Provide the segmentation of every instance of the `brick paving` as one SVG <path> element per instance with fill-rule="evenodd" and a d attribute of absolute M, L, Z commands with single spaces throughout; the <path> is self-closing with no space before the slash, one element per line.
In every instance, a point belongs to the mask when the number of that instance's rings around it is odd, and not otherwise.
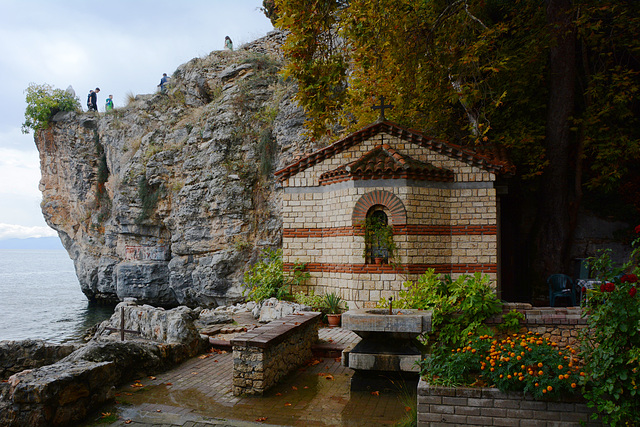
<path fill-rule="evenodd" d="M 137 386 L 134 381 L 118 390 L 116 394 L 116 404 L 101 409 L 100 414 L 110 413 L 118 416 L 118 421 L 100 425 L 121 426 L 180 426 L 184 427 L 277 425 L 298 426 L 376 426 L 392 425 L 406 414 L 405 402 L 401 399 L 402 392 L 350 391 L 350 382 L 354 371 L 341 365 L 339 357 L 317 358 L 288 376 L 262 396 L 236 397 L 231 392 L 233 361 L 232 354 L 224 350 L 216 350 L 187 361 L 173 370 L 151 377 L 140 378 Z M 350 331 L 339 328 L 321 328 L 319 332 L 320 344 L 328 344 L 336 351 L 359 338 Z M 101 416 L 97 414 L 87 426 L 94 425 Z"/>

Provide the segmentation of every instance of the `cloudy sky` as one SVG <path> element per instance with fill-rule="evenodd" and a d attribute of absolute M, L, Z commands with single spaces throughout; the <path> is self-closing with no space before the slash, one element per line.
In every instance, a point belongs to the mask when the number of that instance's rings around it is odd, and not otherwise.
<path fill-rule="evenodd" d="M 20 130 L 25 110 L 24 91 L 31 82 L 39 84 L 47 83 L 62 90 L 72 85 L 84 107 L 89 89 L 99 87 L 98 108 L 103 111 L 106 96 L 113 94 L 116 108 L 124 105 L 126 93 L 141 94 L 154 92 L 163 72 L 170 74 L 181 64 L 193 58 L 208 55 L 212 50 L 223 50 L 225 36 L 230 35 L 235 47 L 261 37 L 273 29 L 269 21 L 259 10 L 262 0 L 185 0 L 181 1 L 149 0 L 0 0 L 0 124 L 0 239 L 52 236 L 57 234 L 46 226 L 40 210 L 41 194 L 38 189 L 40 175 L 38 154 L 31 134 L 23 135 Z"/>

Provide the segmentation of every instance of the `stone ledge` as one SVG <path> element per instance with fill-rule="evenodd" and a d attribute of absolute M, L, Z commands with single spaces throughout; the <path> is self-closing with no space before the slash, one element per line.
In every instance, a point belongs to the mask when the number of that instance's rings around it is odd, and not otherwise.
<path fill-rule="evenodd" d="M 267 348 L 278 344 L 282 342 L 294 333 L 298 328 L 302 328 L 311 322 L 317 321 L 321 313 L 315 312 L 307 312 L 303 313 L 289 315 L 281 319 L 273 321 L 268 324 L 261 326 L 238 337 L 233 338 L 230 342 L 231 347 L 240 346 L 249 346 L 261 348 Z"/>

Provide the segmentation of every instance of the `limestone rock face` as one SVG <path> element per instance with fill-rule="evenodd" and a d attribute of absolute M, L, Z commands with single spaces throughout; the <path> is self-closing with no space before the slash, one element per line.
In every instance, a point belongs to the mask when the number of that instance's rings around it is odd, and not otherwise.
<path fill-rule="evenodd" d="M 281 221 L 279 197 L 273 171 L 314 147 L 303 135 L 304 114 L 293 100 L 295 86 L 280 77 L 281 57 L 278 48 L 285 36 L 279 32 L 275 32 L 236 51 L 217 51 L 179 66 L 173 74 L 167 94 L 138 95 L 125 107 L 101 114 L 68 112 L 55 115 L 51 127 L 36 134 L 35 141 L 40 153 L 41 171 L 42 210 L 47 223 L 57 231 L 74 264 L 83 292 L 92 301 L 118 302 L 131 297 L 139 302 L 166 307 L 181 305 L 207 307 L 231 304 L 243 298 L 242 276 L 265 247 L 278 247 L 281 242 Z"/>

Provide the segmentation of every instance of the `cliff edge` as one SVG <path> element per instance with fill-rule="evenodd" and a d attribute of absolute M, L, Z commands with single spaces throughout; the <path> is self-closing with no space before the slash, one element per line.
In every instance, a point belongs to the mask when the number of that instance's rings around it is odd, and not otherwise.
<path fill-rule="evenodd" d="M 139 95 L 125 107 L 106 113 L 58 113 L 49 128 L 36 132 L 35 141 L 40 153 L 42 209 L 46 222 L 57 231 L 74 264 L 83 291 L 89 300 L 113 303 L 132 296 L 142 303 L 168 307 L 179 305 L 210 307 L 232 303 L 242 298 L 242 276 L 264 247 L 278 247 L 281 243 L 280 203 L 273 172 L 310 148 L 310 143 L 303 135 L 304 113 L 293 100 L 295 85 L 280 78 L 282 32 L 274 32 L 234 52 L 216 51 L 203 58 L 196 58 L 178 67 L 166 94 Z"/>

